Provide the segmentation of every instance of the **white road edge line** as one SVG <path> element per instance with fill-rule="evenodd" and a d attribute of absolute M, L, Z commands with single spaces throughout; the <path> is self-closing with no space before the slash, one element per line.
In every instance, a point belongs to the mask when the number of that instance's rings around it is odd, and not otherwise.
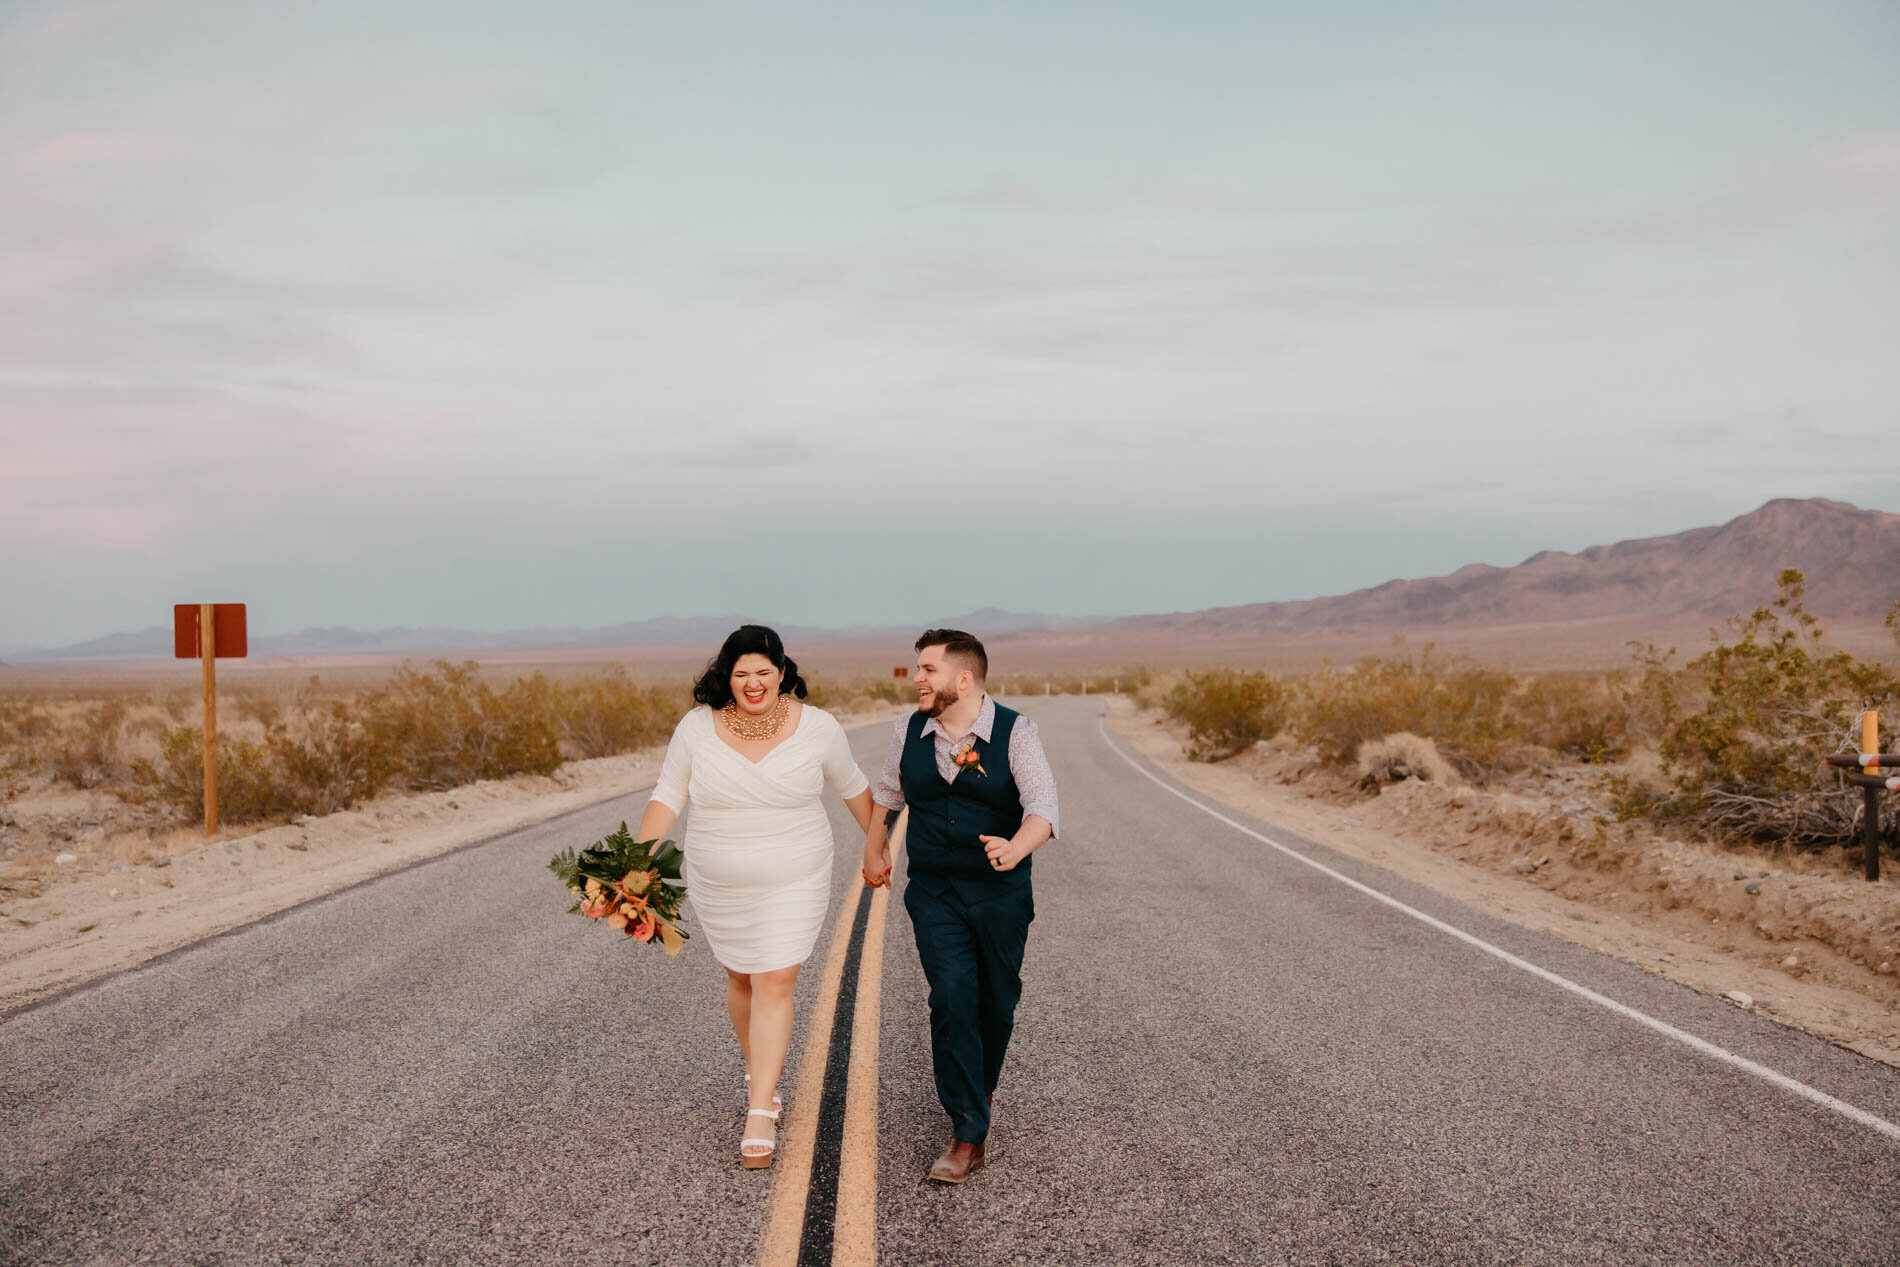
<path fill-rule="evenodd" d="M 1156 785 L 1226 825 L 1370 897 L 1524 971 L 1642 1025 L 1714 1059 L 1744 1071 L 1872 1129 L 1894 1141 L 1900 1143 L 1900 1126 L 1615 1000 L 1528 961 L 1343 874 L 1240 823 L 1166 783 L 1127 754 L 1108 733 L 1104 718 L 1098 718 L 1098 730 L 1109 749 Z"/>

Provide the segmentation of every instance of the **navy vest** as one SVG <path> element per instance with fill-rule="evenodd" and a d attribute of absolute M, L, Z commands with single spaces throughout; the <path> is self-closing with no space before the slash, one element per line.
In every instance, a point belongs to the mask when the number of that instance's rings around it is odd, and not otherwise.
<path fill-rule="evenodd" d="M 970 733 L 984 773 L 969 767 L 959 770 L 954 780 L 946 783 L 936 765 L 936 737 L 922 734 L 927 718 L 920 712 L 909 718 L 900 764 L 900 783 L 910 812 L 905 845 L 909 857 L 908 875 L 945 882 L 969 900 L 1030 884 L 1030 858 L 1025 858 L 1010 872 L 997 872 L 988 859 L 979 836 L 1014 837 L 1026 817 L 1008 759 L 1010 739 L 1018 713 L 996 704 L 990 741 Z"/>

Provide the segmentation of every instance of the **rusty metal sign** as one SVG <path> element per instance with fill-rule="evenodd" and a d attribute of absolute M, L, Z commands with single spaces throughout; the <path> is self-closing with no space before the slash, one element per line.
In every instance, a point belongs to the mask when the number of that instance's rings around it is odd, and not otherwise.
<path fill-rule="evenodd" d="M 213 645 L 216 658 L 244 658 L 247 653 L 246 607 L 243 603 L 213 605 Z M 174 606 L 174 656 L 180 659 L 198 659 L 203 656 L 199 636 L 201 604 L 180 604 Z"/>

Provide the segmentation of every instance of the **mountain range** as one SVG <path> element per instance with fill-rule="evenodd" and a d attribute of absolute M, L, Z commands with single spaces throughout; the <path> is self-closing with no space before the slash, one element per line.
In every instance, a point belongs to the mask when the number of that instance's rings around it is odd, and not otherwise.
<path fill-rule="evenodd" d="M 361 631 L 346 627 L 315 627 L 280 635 L 248 636 L 249 657 L 426 655 L 547 649 L 716 644 L 749 617 L 731 615 L 693 618 L 664 617 L 597 628 L 535 627 L 492 633 L 440 627 L 407 628 Z M 173 630 L 162 625 L 118 633 L 59 648 L 8 647 L 7 658 L 19 665 L 54 662 L 170 659 L 173 649 Z M 934 622 L 941 627 L 980 629 L 989 634 L 1057 628 L 1086 622 L 1048 614 L 985 609 Z M 841 638 L 915 636 L 911 626 L 828 628 L 778 624 L 774 626 L 787 641 L 807 642 Z"/>
<path fill-rule="evenodd" d="M 1231 606 L 1192 612 L 1128 617 L 1103 624 L 1100 631 L 1214 637 L 1272 637 L 1577 623 L 1679 625 L 1722 620 L 1772 600 L 1781 568 L 1794 567 L 1805 573 L 1808 608 L 1832 622 L 1877 624 L 1900 596 L 1900 516 L 1824 499 L 1777 499 L 1726 524 L 1588 548 L 1578 553 L 1545 550 L 1510 568 L 1474 563 L 1443 577 L 1399 580 L 1333 597 Z"/>
<path fill-rule="evenodd" d="M 1808 607 L 1831 622 L 1876 625 L 1900 595 L 1900 516 L 1825 499 L 1778 499 L 1724 524 L 1567 552 L 1545 550 L 1510 568 L 1475 563 L 1441 577 L 1396 580 L 1338 596 L 1091 621 L 989 608 L 934 622 L 991 636 L 1057 631 L 1113 641 L 1118 635 L 1191 639 L 1277 638 L 1527 626 L 1681 625 L 1722 620 L 1772 599 L 1779 570 L 1796 566 L 1806 574 Z M 365 632 L 337 626 L 250 638 L 252 657 L 417 655 L 716 643 L 744 619 L 737 616 L 691 618 L 664 617 L 597 628 L 527 628 L 491 634 L 450 628 L 400 628 Z M 5 647 L 0 654 L 15 665 L 53 662 L 162 659 L 171 657 L 172 630 L 156 626 L 53 649 Z M 827 628 L 779 625 L 782 635 L 800 642 L 913 635 L 914 626 Z"/>

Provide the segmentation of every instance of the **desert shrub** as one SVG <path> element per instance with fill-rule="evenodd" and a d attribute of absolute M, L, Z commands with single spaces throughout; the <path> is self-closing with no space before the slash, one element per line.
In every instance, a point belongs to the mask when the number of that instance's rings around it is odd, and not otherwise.
<path fill-rule="evenodd" d="M 1630 642 L 1626 644 L 1631 650 L 1637 673 L 1634 679 L 1627 679 L 1625 698 L 1632 735 L 1647 741 L 1657 741 L 1674 723 L 1680 715 L 1681 670 L 1670 667 L 1676 653 L 1675 647 L 1664 650 L 1651 643 Z"/>
<path fill-rule="evenodd" d="M 1107 694 L 1115 691 L 1139 699 L 1143 693 L 1151 688 L 1155 680 L 1156 674 L 1146 666 L 1135 665 L 1104 673 L 1101 677 L 1089 679 L 1091 693 Z"/>
<path fill-rule="evenodd" d="M 287 811 L 323 815 L 349 808 L 376 795 L 402 767 L 388 747 L 386 731 L 366 711 L 360 700 L 321 697 L 318 680 L 314 677 L 295 696 L 289 709 L 279 709 L 265 743 Z"/>
<path fill-rule="evenodd" d="M 807 701 L 816 707 L 835 713 L 914 701 L 914 690 L 906 680 L 893 678 L 868 678 L 842 684 L 833 682 L 801 670 L 808 687 Z"/>
<path fill-rule="evenodd" d="M 1509 672 L 1437 655 L 1428 643 L 1417 657 L 1369 657 L 1347 672 L 1329 667 L 1301 678 L 1292 724 L 1295 735 L 1316 748 L 1322 760 L 1338 767 L 1352 766 L 1361 745 L 1401 730 L 1430 738 L 1462 775 L 1481 778 L 1504 766 L 1523 733 L 1509 705 L 1516 683 Z"/>
<path fill-rule="evenodd" d="M 1408 732 L 1398 732 L 1362 744 L 1357 754 L 1356 763 L 1362 786 L 1367 789 L 1412 778 L 1453 786 L 1460 781 L 1455 770 L 1430 740 Z"/>
<path fill-rule="evenodd" d="M 1667 789 L 1655 787 L 1648 781 L 1625 772 L 1605 772 L 1596 780 L 1594 786 L 1608 797 L 1617 822 L 1645 818 L 1661 821 L 1680 816 L 1673 813 L 1673 801 Z"/>
<path fill-rule="evenodd" d="M 160 756 L 156 762 L 142 757 L 132 762 L 132 797 L 172 809 L 191 820 L 203 822 L 204 793 L 203 730 L 195 725 L 169 729 L 160 736 Z M 240 823 L 284 813 L 291 808 L 283 788 L 278 784 L 266 749 L 253 741 L 220 737 L 217 750 L 219 822 Z"/>
<path fill-rule="evenodd" d="M 894 678 L 880 678 L 873 681 L 865 688 L 864 698 L 875 703 L 894 705 L 915 701 L 915 690 L 908 681 L 900 681 Z"/>
<path fill-rule="evenodd" d="M 1676 790 L 1669 810 L 1703 830 L 1727 836 L 1811 846 L 1837 844 L 1853 833 L 1861 802 L 1824 761 L 1828 754 L 1853 746 L 1863 706 L 1890 707 L 1900 698 L 1900 674 L 1828 648 L 1819 620 L 1804 608 L 1804 578 L 1797 569 L 1784 569 L 1778 577 L 1778 594 L 1771 604 L 1729 622 L 1727 636 L 1713 632 L 1709 649 L 1686 667 L 1676 692 L 1695 706 L 1684 705 L 1663 738 L 1661 753 Z"/>
<path fill-rule="evenodd" d="M 1181 684 L 1184 674 L 1180 671 L 1168 670 L 1149 675 L 1143 683 L 1132 692 L 1136 705 L 1143 709 L 1166 711 L 1168 698 L 1177 685 Z"/>
<path fill-rule="evenodd" d="M 17 696 L 0 696 L 0 803 L 22 794 L 41 765 L 41 748 L 53 728 L 52 720 L 44 709 L 35 701 Z"/>
<path fill-rule="evenodd" d="M 31 771 L 20 757 L 10 751 L 0 751 L 0 806 L 23 794 L 30 786 Z"/>
<path fill-rule="evenodd" d="M 268 730 L 281 724 L 284 720 L 285 708 L 284 702 L 276 695 L 262 690 L 251 689 L 236 694 L 232 705 L 235 716 L 242 719 L 256 722 Z"/>
<path fill-rule="evenodd" d="M 1256 742 L 1274 737 L 1284 728 L 1287 718 L 1288 692 L 1283 685 L 1263 672 L 1244 672 L 1228 669 L 1218 669 L 1200 673 L 1190 672 L 1170 691 L 1165 705 L 1168 716 L 1189 726 L 1188 756 L 1195 761 L 1213 761 L 1233 756 Z"/>
<path fill-rule="evenodd" d="M 584 758 L 596 758 L 635 750 L 667 739 L 685 706 L 678 691 L 660 687 L 643 687 L 630 680 L 623 666 L 615 665 L 602 672 L 555 686 L 554 705 L 561 738 Z"/>
<path fill-rule="evenodd" d="M 110 782 L 122 781 L 129 769 L 122 753 L 120 741 L 129 710 L 125 699 L 109 699 L 85 706 L 49 739 L 44 749 L 46 759 L 55 778 L 79 788 L 94 788 Z"/>
<path fill-rule="evenodd" d="M 28 791 L 38 760 L 29 747 L 16 737 L 0 732 L 0 806 Z"/>
<path fill-rule="evenodd" d="M 400 765 L 401 782 L 412 789 L 445 789 L 481 779 L 505 777 L 517 773 L 549 774 L 560 765 L 558 713 L 552 688 L 541 674 L 515 681 L 499 693 L 481 679 L 478 665 L 437 660 L 434 673 L 421 672 L 406 664 L 397 670 L 389 687 L 373 693 L 365 702 L 379 741 Z"/>
<path fill-rule="evenodd" d="M 1626 674 L 1581 675 L 1549 674 L 1527 681 L 1511 701 L 1515 725 L 1524 739 L 1588 764 L 1604 764 L 1627 754 L 1638 734 L 1637 710 L 1632 705 L 1639 688 Z"/>

